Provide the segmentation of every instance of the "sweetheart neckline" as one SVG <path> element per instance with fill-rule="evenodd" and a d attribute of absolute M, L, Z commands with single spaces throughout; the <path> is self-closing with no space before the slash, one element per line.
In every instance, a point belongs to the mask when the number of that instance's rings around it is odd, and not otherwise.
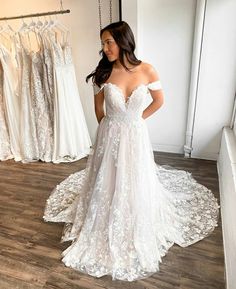
<path fill-rule="evenodd" d="M 108 83 L 104 83 L 104 85 L 110 85 L 118 89 L 123 97 L 123 99 L 126 105 L 129 101 L 129 100 L 136 91 L 140 88 L 144 86 L 146 87 L 149 84 L 144 84 L 142 83 L 138 85 L 133 89 L 128 97 L 126 97 L 123 91 L 118 85 L 111 82 L 106 82 Z"/>

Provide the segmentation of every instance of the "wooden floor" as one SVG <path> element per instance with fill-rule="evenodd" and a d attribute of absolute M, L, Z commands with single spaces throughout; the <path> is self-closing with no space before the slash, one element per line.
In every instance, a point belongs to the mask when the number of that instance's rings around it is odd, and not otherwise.
<path fill-rule="evenodd" d="M 60 243 L 62 224 L 47 223 L 43 222 L 42 217 L 46 200 L 54 186 L 70 174 L 85 167 L 86 159 L 70 164 L 60 164 L 60 165 L 40 163 L 23 164 L 12 161 L 0 162 L 0 289 L 37 289 L 41 288 L 48 289 L 100 289 L 104 288 L 109 289 L 121 288 L 138 289 L 221 289 L 225 289 L 224 274 L 224 260 L 222 240 L 221 219 L 219 225 L 211 235 L 203 240 L 189 247 L 184 248 L 174 245 L 163 259 L 159 272 L 148 278 L 133 282 L 112 281 L 110 276 L 106 276 L 99 279 L 78 272 L 65 266 L 60 260 L 62 252 L 70 243 Z M 172 165 L 177 168 L 190 171 L 197 181 L 205 185 L 213 191 L 216 197 L 219 197 L 219 193 L 216 162 L 203 160 L 185 158 L 181 155 L 162 153 L 155 153 L 156 163 Z"/>

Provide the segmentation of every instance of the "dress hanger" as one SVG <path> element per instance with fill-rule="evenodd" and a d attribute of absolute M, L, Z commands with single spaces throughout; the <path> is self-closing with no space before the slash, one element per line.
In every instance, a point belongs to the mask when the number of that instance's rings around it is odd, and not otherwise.
<path fill-rule="evenodd" d="M 28 24 L 25 22 L 23 18 L 21 18 L 22 22 L 22 23 L 21 27 L 16 31 L 19 32 L 20 32 L 20 33 L 27 29 L 28 28 Z"/>
<path fill-rule="evenodd" d="M 8 23 L 6 19 L 5 22 L 5 26 L 3 27 L 2 28 L 0 32 L 3 33 L 5 33 L 9 35 L 15 34 L 15 32 L 12 28 Z"/>
<path fill-rule="evenodd" d="M 1 27 L 0 32 L 1 37 L 6 41 L 6 47 L 10 48 L 7 46 L 9 46 L 11 39 L 15 33 L 15 32 L 12 28 L 8 23 L 6 19 L 5 22 L 5 26 Z"/>
<path fill-rule="evenodd" d="M 44 24 L 43 23 L 38 16 L 38 20 L 36 24 L 36 28 L 39 30 L 43 27 Z"/>
<path fill-rule="evenodd" d="M 22 26 L 17 30 L 17 33 L 19 37 L 21 45 L 23 45 L 22 41 L 22 37 L 20 37 L 24 35 L 22 34 L 26 34 L 28 39 L 29 47 L 30 51 L 31 49 L 31 43 L 29 33 L 31 29 L 30 26 L 31 23 L 32 25 L 32 22 L 29 24 L 26 23 L 23 18 L 21 18 L 22 22 Z"/>

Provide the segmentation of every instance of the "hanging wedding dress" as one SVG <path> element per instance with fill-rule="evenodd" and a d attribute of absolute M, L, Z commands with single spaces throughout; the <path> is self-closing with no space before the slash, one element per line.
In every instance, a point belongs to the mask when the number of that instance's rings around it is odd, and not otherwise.
<path fill-rule="evenodd" d="M 26 37 L 28 36 L 18 33 L 19 38 L 17 40 L 15 37 L 16 49 L 16 56 L 18 67 L 19 89 L 20 115 L 20 144 L 22 159 L 23 162 L 28 162 L 35 161 L 39 160 L 39 154 L 36 124 L 37 119 L 36 119 L 34 102 L 32 98 L 30 82 L 31 82 L 31 56 L 30 49 L 27 44 Z"/>
<path fill-rule="evenodd" d="M 14 66 L 14 60 L 12 56 L 10 51 L 7 50 L 5 46 L 0 43 L 0 61 L 2 65 L 3 73 L 3 81 L 4 107 L 8 129 L 10 141 L 10 145 L 11 151 L 16 161 L 21 161 L 20 145 L 19 124 L 19 99 L 17 93 L 17 86 L 16 63 Z"/>
<path fill-rule="evenodd" d="M 3 71 L 1 61 L 0 62 L 0 161 L 5 160 L 13 158 L 10 147 L 10 142 L 8 130 L 6 122 L 6 118 L 5 113 L 3 98 Z"/>
<path fill-rule="evenodd" d="M 54 127 L 54 90 L 53 71 L 53 67 L 52 54 L 50 48 L 50 44 L 47 39 L 47 38 L 42 36 L 40 32 L 38 35 L 41 41 L 41 49 L 42 53 L 41 53 L 43 61 L 43 84 L 45 96 L 48 103 L 48 107 L 49 117 L 51 124 L 52 130 Z M 52 141 L 52 147 L 53 145 L 53 139 Z"/>
<path fill-rule="evenodd" d="M 159 270 L 159 264 L 169 248 L 175 243 L 183 247 L 188 246 L 204 238 L 217 226 L 218 208 L 217 201 L 210 190 L 200 184 L 186 171 L 158 165 L 155 162 L 146 124 L 142 117 L 147 91 L 161 89 L 160 80 L 147 85 L 141 84 L 131 94 L 127 101 L 120 88 L 110 82 L 103 85 L 106 108 L 106 116 L 100 121 L 93 153 L 89 157 L 86 169 L 71 175 L 56 187 L 47 201 L 44 216 L 45 221 L 66 223 L 63 235 L 62 241 L 73 240 L 72 244 L 63 253 L 63 261 L 65 265 L 94 276 L 112 275 L 112 278 L 131 281 L 149 276 Z"/>
<path fill-rule="evenodd" d="M 50 162 L 52 160 L 53 144 L 53 131 L 52 122 L 50 116 L 50 104 L 48 98 L 46 94 L 45 85 L 45 76 L 42 75 L 47 72 L 43 68 L 43 57 L 42 59 L 43 54 L 42 52 L 43 48 L 41 42 L 41 50 L 37 51 L 38 52 L 32 51 L 31 54 L 31 75 L 30 82 L 31 94 L 33 102 L 33 106 L 35 111 L 36 127 L 37 137 L 38 143 L 39 159 L 46 162 Z"/>
<path fill-rule="evenodd" d="M 91 142 L 82 107 L 78 90 L 74 67 L 72 59 L 71 48 L 67 42 L 65 42 L 62 47 L 55 39 L 51 33 L 48 33 L 51 46 L 54 69 L 54 141 L 53 162 L 57 163 L 62 162 L 75 161 L 88 155 L 90 150 Z"/>

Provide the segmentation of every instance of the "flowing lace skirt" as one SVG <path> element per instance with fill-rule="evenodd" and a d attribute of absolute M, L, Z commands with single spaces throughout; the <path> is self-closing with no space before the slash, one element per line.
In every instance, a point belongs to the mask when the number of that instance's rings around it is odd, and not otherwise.
<path fill-rule="evenodd" d="M 143 119 L 139 119 L 131 121 L 112 117 L 104 117 L 100 123 L 94 150 L 90 155 L 87 164 L 86 169 L 71 175 L 56 187 L 47 201 L 44 217 L 45 221 L 66 223 L 61 241 L 73 240 L 72 244 L 63 253 L 63 261 L 65 265 L 94 276 L 112 275 L 112 278 L 131 281 L 147 277 L 159 270 L 159 264 L 169 248 L 175 243 L 184 247 L 192 244 L 204 238 L 217 226 L 218 204 L 211 191 L 196 181 L 189 172 L 160 166 L 155 163 L 146 125 Z"/>

